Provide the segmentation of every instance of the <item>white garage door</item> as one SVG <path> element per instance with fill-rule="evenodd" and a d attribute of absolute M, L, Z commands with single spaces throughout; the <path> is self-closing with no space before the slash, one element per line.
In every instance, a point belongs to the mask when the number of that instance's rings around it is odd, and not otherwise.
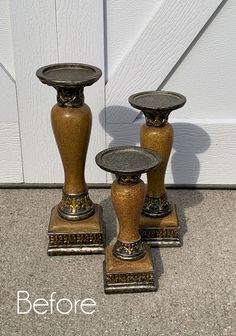
<path fill-rule="evenodd" d="M 46 64 L 60 62 L 81 62 L 94 64 L 102 69 L 104 74 L 103 78 L 85 91 L 87 101 L 93 112 L 93 126 L 87 162 L 87 181 L 93 183 L 111 182 L 111 176 L 107 175 L 95 165 L 94 158 L 97 152 L 109 146 L 132 144 L 138 144 L 140 125 L 144 122 L 142 114 L 128 105 L 128 96 L 139 91 L 157 89 L 173 90 L 185 94 L 188 100 L 186 107 L 172 113 L 170 119 L 175 131 L 175 141 L 167 173 L 167 184 L 194 184 L 215 185 L 236 184 L 235 162 L 236 124 L 235 112 L 236 100 L 236 27 L 235 23 L 236 5 L 234 0 L 223 1 L 219 0 L 106 0 L 40 0 L 1 0 L 0 6 L 0 183 L 55 183 L 63 181 L 63 170 L 50 125 L 50 110 L 56 101 L 56 92 L 51 88 L 41 84 L 35 75 L 36 69 Z"/>

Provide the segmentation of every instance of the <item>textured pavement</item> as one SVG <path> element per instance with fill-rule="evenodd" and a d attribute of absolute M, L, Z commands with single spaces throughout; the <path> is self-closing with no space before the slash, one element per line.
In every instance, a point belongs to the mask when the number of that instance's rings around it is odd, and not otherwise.
<path fill-rule="evenodd" d="M 25 335 L 56 336 L 89 335 L 127 335 L 190 336 L 194 335 L 221 336 L 236 336 L 236 241 L 235 237 L 236 223 L 236 191 L 212 190 L 168 190 L 169 195 L 176 202 L 182 229 L 184 245 L 180 248 L 152 249 L 158 269 L 159 291 L 152 293 L 105 295 L 103 289 L 102 255 L 92 255 L 48 257 L 46 253 L 47 247 L 47 228 L 52 206 L 59 202 L 61 193 L 58 189 L 25 189 L 14 190 L 0 189 L 0 239 L 1 243 L 0 276 L 0 290 L 1 310 L 0 335 Z M 28 315 L 17 315 L 16 295 L 19 290 L 29 291 L 31 301 L 41 297 L 49 300 L 51 292 L 56 292 L 55 299 L 63 298 L 82 300 L 89 297 L 96 301 L 97 306 L 93 315 L 87 315 L 79 311 L 75 314 L 63 315 L 57 312 L 39 315 L 31 311 Z M 109 189 L 91 190 L 91 198 L 104 207 L 104 218 L 107 225 L 107 241 L 111 241 L 117 232 L 114 214 L 111 204 Z"/>

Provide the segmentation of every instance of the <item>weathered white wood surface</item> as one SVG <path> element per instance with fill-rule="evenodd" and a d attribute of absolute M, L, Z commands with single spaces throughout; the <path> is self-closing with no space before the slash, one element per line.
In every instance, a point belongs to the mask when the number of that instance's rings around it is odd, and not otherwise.
<path fill-rule="evenodd" d="M 18 116 L 16 94 L 16 90 L 14 78 L 14 60 L 12 44 L 12 35 L 10 13 L 9 0 L 1 0 L 0 3 L 0 89 L 1 87 L 0 94 L 0 183 L 19 183 L 23 181 L 20 140 L 18 120 Z"/>
<path fill-rule="evenodd" d="M 19 183 L 23 182 L 22 169 L 21 155 L 21 151 L 19 138 L 19 129 L 18 122 L 7 122 L 0 121 L 0 154 L 1 152 L 0 161 L 0 183 Z"/>
<path fill-rule="evenodd" d="M 236 15 L 236 2 L 233 0 L 228 0 L 220 10 L 188 53 L 174 71 L 165 82 L 163 89 L 168 90 L 177 91 L 184 94 L 187 98 L 187 102 L 185 106 L 178 111 L 174 111 L 171 115 L 172 118 L 189 119 L 218 119 L 235 118 L 236 94 L 236 56 L 236 45 L 235 41 L 236 31 L 235 19 Z M 138 115 L 140 119 L 143 114 Z"/>
<path fill-rule="evenodd" d="M 188 99 L 187 104 L 179 111 L 173 112 L 172 117 L 184 119 L 190 119 L 194 118 L 203 119 L 207 118 L 216 119 L 234 119 L 236 116 L 235 112 L 236 102 L 236 42 L 236 26 L 235 22 L 236 14 L 236 1 L 232 0 L 228 0 L 221 9 L 191 50 L 168 80 L 163 89 L 166 90 L 176 90 L 185 94 Z"/>
<path fill-rule="evenodd" d="M 18 120 L 17 104 L 16 95 L 16 91 L 15 82 L 14 80 L 0 62 L 0 88 L 1 86 L 0 95 L 0 122 L 17 122 Z"/>
<path fill-rule="evenodd" d="M 150 0 L 146 1 L 142 0 L 108 0 L 106 2 L 107 32 L 107 69 L 108 67 L 107 79 L 110 80 L 121 62 L 129 50 L 133 47 L 134 41 L 136 41 L 145 29 L 149 22 L 151 17 L 155 14 L 158 8 L 163 0 Z"/>
<path fill-rule="evenodd" d="M 193 0 L 186 1 L 178 0 L 174 1 L 170 0 L 164 0 L 157 7 L 154 15 L 152 15 L 147 25 L 141 34 L 127 50 L 127 53 L 120 63 L 112 77 L 108 80 L 106 94 L 107 100 L 107 104 L 110 108 L 107 118 L 107 123 L 129 123 L 134 121 L 138 113 L 135 111 L 121 115 L 119 112 L 119 106 L 129 106 L 127 99 L 131 94 L 136 92 L 158 88 L 171 70 L 209 19 L 223 0 L 201 0 L 197 1 Z"/>
<path fill-rule="evenodd" d="M 62 179 L 62 168 L 59 162 L 50 122 L 50 109 L 55 103 L 55 93 L 53 89 L 41 84 L 35 75 L 36 70 L 41 66 L 52 63 L 58 62 L 57 41 L 56 27 L 55 4 L 54 0 L 44 1 L 38 1 L 22 0 L 24 1 L 11 0 L 11 10 L 13 33 L 13 39 L 15 58 L 15 67 L 19 114 L 19 118 L 21 130 L 21 136 L 22 154 L 25 182 L 28 183 L 37 183 L 56 182 Z"/>
<path fill-rule="evenodd" d="M 56 0 L 58 44 L 59 56 L 59 62 L 79 62 L 91 64 L 97 66 L 102 70 L 103 74 L 102 78 L 97 82 L 91 86 L 85 89 L 85 101 L 91 108 L 93 119 L 93 123 L 87 159 L 86 170 L 86 174 L 89 182 L 98 183 L 104 183 L 106 180 L 106 173 L 96 165 L 94 157 L 97 153 L 105 148 L 105 106 L 104 59 L 104 40 L 103 17 L 103 2 L 91 0 L 74 0 L 70 1 L 60 0 Z"/>
<path fill-rule="evenodd" d="M 51 128 L 50 119 L 50 111 L 56 100 L 56 91 L 52 88 L 45 86 L 36 78 L 35 73 L 40 66 L 63 61 L 69 62 L 74 61 L 78 62 L 83 61 L 94 63 L 98 66 L 102 64 L 104 43 L 103 42 L 103 1 L 84 1 L 46 0 L 38 1 L 24 0 L 20 1 L 11 0 L 11 12 L 12 16 L 17 88 L 21 131 L 23 161 L 25 182 L 30 183 L 50 183 L 63 181 L 63 170 Z M 88 101 L 92 106 L 94 114 L 93 127 L 93 135 L 88 155 L 89 167 L 88 182 L 105 182 L 105 174 L 94 165 L 94 153 L 101 149 L 102 142 L 105 146 L 105 134 L 100 126 L 99 113 L 103 108 L 104 90 L 101 79 L 99 84 L 95 84 L 93 89 L 88 89 Z M 105 118 L 101 116 L 102 125 Z"/>
<path fill-rule="evenodd" d="M 10 9 L 10 5 L 9 0 L 1 0 L 0 3 L 0 63 L 2 63 L 4 67 L 10 74 L 14 79 L 14 72 L 15 74 L 14 65 L 14 56 L 12 42 L 12 31 L 11 24 Z"/>
<path fill-rule="evenodd" d="M 175 135 L 173 148 L 168 167 L 166 177 L 166 183 L 171 184 L 232 184 L 236 184 L 236 174 L 235 170 L 236 154 L 235 148 L 236 146 L 236 119 L 217 119 L 213 120 L 209 119 L 193 120 L 177 120 L 171 119 Z M 107 124 L 107 140 L 108 146 L 135 145 L 139 145 L 139 131 L 142 123 L 136 122 L 132 124 Z M 108 176 L 108 182 L 113 181 L 110 173 Z"/>

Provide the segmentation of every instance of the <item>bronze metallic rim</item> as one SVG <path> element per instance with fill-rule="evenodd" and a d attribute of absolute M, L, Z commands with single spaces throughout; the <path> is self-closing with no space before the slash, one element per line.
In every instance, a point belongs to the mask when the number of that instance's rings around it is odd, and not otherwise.
<path fill-rule="evenodd" d="M 85 86 L 89 86 L 96 82 L 102 75 L 102 70 L 94 66 L 88 64 L 78 63 L 58 63 L 56 64 L 52 64 L 44 66 L 37 70 L 36 75 L 41 81 L 43 83 L 56 88 L 59 87 L 72 87 Z"/>
<path fill-rule="evenodd" d="M 169 91 L 157 91 L 153 90 L 155 91 L 146 91 L 137 93 L 130 96 L 128 100 L 131 105 L 135 108 L 143 111 L 146 110 L 152 112 L 166 111 L 170 111 L 181 108 L 186 102 L 186 97 L 181 94 L 175 92 Z"/>
<path fill-rule="evenodd" d="M 136 175 L 136 176 L 149 171 L 159 165 L 161 161 L 161 156 L 156 152 L 150 149 L 136 146 L 121 146 L 119 147 L 114 147 L 106 149 L 97 154 L 95 160 L 98 166 L 107 171 L 113 173 L 117 175 L 128 176 Z"/>

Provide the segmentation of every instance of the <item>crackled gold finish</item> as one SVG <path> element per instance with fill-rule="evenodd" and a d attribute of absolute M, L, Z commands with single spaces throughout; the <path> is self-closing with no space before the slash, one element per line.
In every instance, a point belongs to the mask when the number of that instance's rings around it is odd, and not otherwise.
<path fill-rule="evenodd" d="M 69 221 L 59 216 L 58 211 L 58 206 L 55 206 L 52 210 L 48 231 L 49 241 L 48 251 L 48 255 L 52 256 L 55 255 L 76 254 L 93 253 L 102 253 L 104 249 L 104 237 L 102 217 L 102 209 L 99 205 L 95 205 L 95 213 L 88 218 L 81 221 Z"/>
<path fill-rule="evenodd" d="M 169 158 L 173 143 L 173 129 L 171 125 L 167 122 L 161 127 L 155 127 L 147 126 L 146 124 L 142 125 L 140 133 L 140 142 L 141 146 L 154 150 L 160 154 L 162 158 L 162 161 L 158 167 L 147 173 L 147 177 L 148 181 L 146 195 L 152 197 L 158 197 L 156 198 L 162 197 L 166 193 L 165 189 L 165 185 L 164 183 L 166 170 Z"/>
<path fill-rule="evenodd" d="M 87 192 L 87 188 L 84 176 L 85 163 L 91 129 L 92 121 L 91 109 L 85 104 L 79 108 L 63 108 L 57 105 L 53 106 L 51 117 L 53 130 L 64 167 L 65 177 L 65 181 L 63 189 L 66 194 L 79 194 L 83 192 Z"/>
<path fill-rule="evenodd" d="M 141 209 L 143 205 L 145 188 L 143 181 L 139 179 L 139 183 L 124 185 L 116 181 L 113 182 L 111 191 L 112 193 L 112 200 L 113 204 L 119 223 L 119 229 L 118 240 L 124 242 L 130 243 L 140 240 L 140 236 L 138 230 L 139 220 Z"/>

